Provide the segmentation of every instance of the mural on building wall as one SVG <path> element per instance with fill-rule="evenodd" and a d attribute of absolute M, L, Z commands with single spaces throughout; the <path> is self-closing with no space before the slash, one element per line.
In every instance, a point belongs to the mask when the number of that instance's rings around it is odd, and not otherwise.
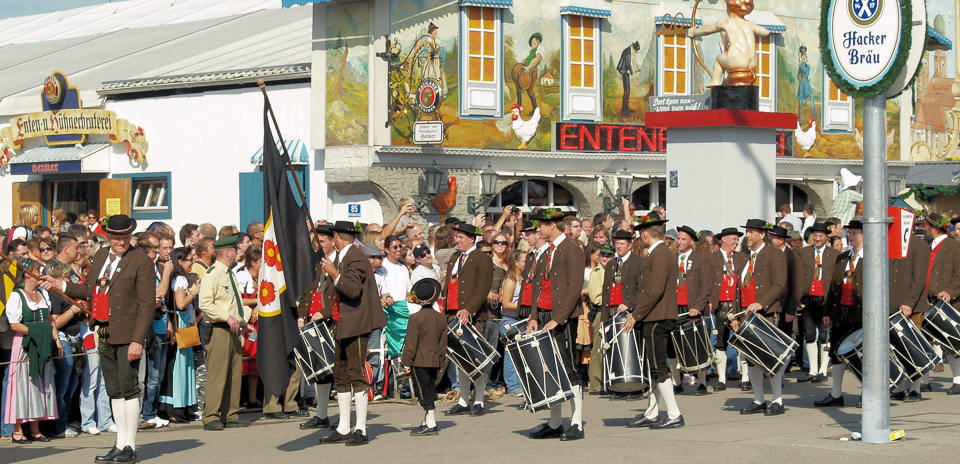
<path fill-rule="evenodd" d="M 502 10 L 502 117 L 460 117 L 460 73 L 469 71 L 460 60 L 461 17 L 468 9 L 451 0 L 391 0 L 391 38 L 397 56 L 391 74 L 393 144 L 413 145 L 412 122 L 433 118 L 444 122 L 445 147 L 551 150 L 552 122 L 561 119 L 560 104 L 564 76 L 562 58 L 562 23 L 558 2 L 539 0 L 514 0 L 512 8 Z M 773 69 L 771 106 L 777 111 L 797 114 L 798 124 L 794 131 L 794 156 L 812 158 L 862 158 L 862 101 L 850 99 L 832 87 L 824 72 L 819 51 L 819 2 L 787 2 L 772 0 L 755 0 L 755 16 L 764 15 L 756 22 L 773 21 L 781 28 L 772 36 L 770 65 Z M 602 112 L 604 122 L 643 124 L 652 97 L 668 83 L 659 67 L 668 61 L 656 31 L 664 29 L 664 13 L 689 22 L 694 1 L 599 2 L 611 11 L 611 17 L 600 20 L 600 49 Z M 912 135 L 901 143 L 909 143 L 913 160 L 944 159 L 953 98 L 951 87 L 957 71 L 954 50 L 928 51 L 924 68 L 917 83 L 915 118 L 911 121 Z M 428 116 L 417 113 L 415 92 L 430 64 L 438 61 L 435 54 L 415 50 L 430 42 L 434 36 L 441 54 L 442 99 L 437 112 Z M 675 58 L 685 62 L 686 74 L 670 76 L 670 84 L 691 94 L 704 94 L 709 75 L 685 50 Z M 953 42 L 955 7 L 953 0 L 927 0 L 930 25 Z M 888 159 L 900 159 L 900 106 L 895 98 L 887 101 Z M 721 50 L 719 36 L 710 36 L 694 41 L 704 62 L 712 64 Z M 701 2 L 696 18 L 708 24 L 725 15 L 726 1 Z M 675 45 L 689 39 L 680 36 L 664 36 L 664 41 Z"/>
<path fill-rule="evenodd" d="M 359 145 L 368 143 L 368 81 L 369 13 L 367 1 L 332 5 L 326 8 L 326 64 L 327 68 L 326 79 L 326 142 L 328 146 L 351 145 Z"/>

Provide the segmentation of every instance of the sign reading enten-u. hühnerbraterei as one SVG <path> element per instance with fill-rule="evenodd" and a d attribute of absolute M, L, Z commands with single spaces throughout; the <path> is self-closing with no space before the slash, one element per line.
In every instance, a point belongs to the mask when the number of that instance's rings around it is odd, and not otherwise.
<path fill-rule="evenodd" d="M 46 79 L 42 93 L 43 106 L 49 110 L 19 116 L 9 119 L 10 126 L 0 130 L 0 167 L 5 166 L 18 154 L 14 151 L 22 148 L 24 139 L 39 137 L 46 137 L 47 145 L 57 145 L 82 143 L 87 135 L 107 135 L 111 143 L 126 143 L 127 156 L 139 162 L 144 162 L 147 149 L 144 130 L 126 120 L 117 118 L 116 112 L 104 110 L 85 109 L 81 107 L 77 90 L 69 86 L 65 76 L 58 71 Z"/>

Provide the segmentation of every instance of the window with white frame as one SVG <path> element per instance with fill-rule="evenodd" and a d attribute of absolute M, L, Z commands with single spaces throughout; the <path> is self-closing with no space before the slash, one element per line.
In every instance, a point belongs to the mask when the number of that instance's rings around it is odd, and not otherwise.
<path fill-rule="evenodd" d="M 462 56 L 460 78 L 462 91 L 461 96 L 461 114 L 465 116 L 486 116 L 499 117 L 502 112 L 502 32 L 500 8 L 468 6 L 461 9 L 461 28 L 463 32 L 461 52 Z"/>
<path fill-rule="evenodd" d="M 775 112 L 776 108 L 776 40 L 774 35 L 771 34 L 765 37 L 757 37 L 756 45 L 756 49 L 758 56 L 757 79 L 756 83 L 760 90 L 759 111 Z"/>
<path fill-rule="evenodd" d="M 824 89 L 823 93 L 822 114 L 822 131 L 836 132 L 852 133 L 854 126 L 854 99 L 840 90 L 832 81 L 824 69 L 823 74 Z"/>
<path fill-rule="evenodd" d="M 552 181 L 537 179 L 530 179 L 516 182 L 506 187 L 492 199 L 485 211 L 489 213 L 502 212 L 504 207 L 511 205 L 519 206 L 523 212 L 528 212 L 537 207 L 555 207 L 565 211 L 578 211 L 572 192 L 562 186 Z"/>
<path fill-rule="evenodd" d="M 564 119 L 591 120 L 598 121 L 602 120 L 601 87 L 601 69 L 599 64 L 600 50 L 599 18 L 569 14 L 564 16 L 564 63 L 565 77 L 563 81 L 563 99 Z"/>
<path fill-rule="evenodd" d="M 691 80 L 690 76 L 692 50 L 691 52 L 692 40 L 683 34 L 673 35 L 658 35 L 658 64 L 659 74 L 657 82 L 657 89 L 658 95 L 685 95 L 691 93 Z"/>
<path fill-rule="evenodd" d="M 136 178 L 132 180 L 132 205 L 134 213 L 167 213 L 169 208 L 168 199 L 168 180 L 165 178 L 146 179 Z"/>

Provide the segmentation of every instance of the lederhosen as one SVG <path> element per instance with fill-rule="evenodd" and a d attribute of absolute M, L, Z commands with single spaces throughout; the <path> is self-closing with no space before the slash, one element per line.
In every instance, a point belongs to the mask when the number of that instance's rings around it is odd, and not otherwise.
<path fill-rule="evenodd" d="M 307 294 L 311 299 L 308 312 L 307 323 L 309 323 L 312 316 L 330 305 L 332 314 L 331 318 L 323 318 L 316 322 L 324 325 L 330 332 L 331 336 L 335 339 L 336 335 L 336 323 L 340 320 L 339 301 L 336 295 L 336 290 L 329 286 L 329 297 L 327 296 L 328 288 L 326 285 L 326 279 L 325 272 L 321 270 L 321 275 L 315 292 L 311 292 Z M 320 384 L 326 384 L 334 382 L 332 370 L 328 374 L 316 379 L 311 383 Z"/>
<path fill-rule="evenodd" d="M 715 346 L 717 350 L 725 351 L 727 347 L 731 332 L 727 320 L 727 315 L 736 312 L 738 307 L 738 294 L 737 290 L 738 282 L 738 278 L 734 267 L 732 264 L 733 256 L 731 252 L 729 259 L 725 261 L 721 252 L 721 259 L 723 262 L 723 275 L 721 278 L 721 286 L 715 316 L 715 325 L 717 332 L 717 340 Z"/>
<path fill-rule="evenodd" d="M 854 261 L 849 259 L 845 265 L 844 275 L 839 287 L 841 292 L 839 301 L 838 310 L 834 312 L 831 318 L 830 339 L 829 355 L 834 363 L 841 363 L 836 352 L 842 341 L 850 334 L 862 327 L 862 317 L 856 317 L 856 311 L 854 306 L 854 297 L 852 287 L 852 281 L 855 268 L 850 268 Z"/>
<path fill-rule="evenodd" d="M 576 357 L 574 352 L 577 336 L 578 323 L 576 319 L 569 319 L 554 328 L 553 335 L 558 348 L 562 363 L 570 379 L 572 385 L 584 386 L 584 381 L 574 361 Z M 540 288 L 539 298 L 537 300 L 537 318 L 540 329 L 553 319 L 553 313 L 552 290 L 550 286 L 549 274 L 551 270 L 552 250 L 548 249 L 543 253 L 547 260 L 542 277 L 539 282 Z M 544 293 L 544 284 L 548 291 Z"/>
<path fill-rule="evenodd" d="M 808 295 L 804 302 L 800 328 L 804 335 L 804 339 L 805 343 L 815 343 L 818 341 L 822 344 L 829 340 L 829 328 L 822 322 L 825 309 L 825 293 L 827 289 L 823 289 L 823 255 L 827 249 L 824 245 L 824 250 L 821 254 L 820 262 L 816 263 L 817 249 L 813 250 L 815 262 L 814 274 L 808 291 Z"/>

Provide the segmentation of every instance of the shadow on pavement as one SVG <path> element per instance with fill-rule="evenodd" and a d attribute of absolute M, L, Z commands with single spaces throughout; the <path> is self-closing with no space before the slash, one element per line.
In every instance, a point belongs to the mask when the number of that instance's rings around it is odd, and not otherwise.
<path fill-rule="evenodd" d="M 141 460 L 157 458 L 168 455 L 197 448 L 204 444 L 200 441 L 195 439 L 185 439 L 181 440 L 177 440 L 158 442 L 154 443 L 140 444 L 137 447 L 137 452 Z M 105 447 L 102 452 L 105 453 L 111 449 Z"/>

